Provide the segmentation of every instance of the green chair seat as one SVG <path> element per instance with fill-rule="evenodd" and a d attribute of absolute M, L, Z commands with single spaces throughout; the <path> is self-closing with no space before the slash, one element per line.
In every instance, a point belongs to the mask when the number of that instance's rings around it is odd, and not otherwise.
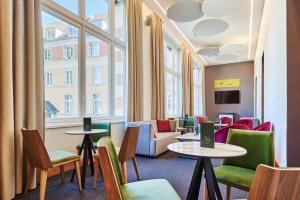
<path fill-rule="evenodd" d="M 236 186 L 241 186 L 245 188 L 245 189 L 249 189 L 252 182 L 253 178 L 255 174 L 255 170 L 239 167 L 226 165 L 222 165 L 222 166 L 214 168 L 214 171 L 217 179 L 218 179 L 222 182 L 229 183 Z"/>
<path fill-rule="evenodd" d="M 124 199 L 129 200 L 154 200 L 152 199 L 159 200 L 168 200 L 166 199 L 175 200 L 180 200 L 180 198 L 176 192 L 172 187 L 167 180 L 161 179 L 153 179 L 151 180 L 141 181 L 130 183 L 124 185 L 123 184 L 121 189 Z"/>
<path fill-rule="evenodd" d="M 66 162 L 73 160 L 79 159 L 81 158 L 77 155 L 66 151 L 54 151 L 49 153 L 50 160 L 52 163 L 54 165 Z"/>

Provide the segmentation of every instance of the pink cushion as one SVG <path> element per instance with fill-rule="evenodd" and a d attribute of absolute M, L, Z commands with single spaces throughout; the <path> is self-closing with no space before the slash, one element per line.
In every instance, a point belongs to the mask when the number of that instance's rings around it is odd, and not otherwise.
<path fill-rule="evenodd" d="M 171 128 L 169 120 L 157 120 L 158 133 L 159 132 L 171 132 Z"/>
<path fill-rule="evenodd" d="M 216 132 L 215 133 L 215 142 L 224 143 L 226 143 L 229 130 L 232 129 L 242 129 L 247 130 L 250 128 L 246 125 L 240 124 L 234 124 L 230 125 L 229 125 L 225 127 L 224 127 Z"/>
<path fill-rule="evenodd" d="M 253 120 L 251 119 L 242 119 L 237 121 L 236 120 L 235 124 L 240 124 L 247 125 L 251 130 L 253 127 Z"/>
<path fill-rule="evenodd" d="M 223 117 L 221 118 L 220 119 L 220 123 L 223 124 L 230 124 L 228 125 L 232 124 L 232 119 L 228 117 Z"/>
<path fill-rule="evenodd" d="M 252 130 L 261 131 L 271 131 L 271 122 L 266 122 L 262 124 L 261 124 Z"/>

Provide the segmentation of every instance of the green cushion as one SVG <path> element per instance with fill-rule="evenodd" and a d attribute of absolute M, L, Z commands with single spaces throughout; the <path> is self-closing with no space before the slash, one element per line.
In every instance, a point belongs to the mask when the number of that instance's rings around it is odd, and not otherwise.
<path fill-rule="evenodd" d="M 102 121 L 100 122 L 96 122 L 92 123 L 92 129 L 104 129 L 108 130 L 107 132 L 96 134 L 92 134 L 91 136 L 92 142 L 98 143 L 97 142 L 103 137 L 112 135 L 111 134 L 111 124 L 110 122 L 106 122 Z"/>
<path fill-rule="evenodd" d="M 252 182 L 253 178 L 255 174 L 255 170 L 233 166 L 226 165 L 222 165 L 222 166 L 215 168 L 214 169 L 217 179 L 221 180 L 222 181 L 247 188 L 249 189 Z"/>
<path fill-rule="evenodd" d="M 188 117 L 187 122 L 187 126 L 189 127 L 193 127 L 194 125 L 194 117 Z"/>
<path fill-rule="evenodd" d="M 172 187 L 167 180 L 161 179 L 153 179 L 151 180 L 142 181 L 131 183 L 130 183 L 123 185 L 121 190 L 123 198 L 127 200 L 154 200 L 152 199 L 159 200 L 180 200 L 180 198 L 176 192 Z"/>
<path fill-rule="evenodd" d="M 54 152 L 50 152 L 49 155 L 51 161 L 53 165 L 59 164 L 65 162 L 81 158 L 77 155 L 66 151 L 52 151 Z"/>
<path fill-rule="evenodd" d="M 247 154 L 241 157 L 225 159 L 223 163 L 225 165 L 237 166 L 246 168 L 256 170 L 257 165 L 262 164 L 273 166 L 274 162 L 273 138 L 272 132 L 245 130 L 231 129 L 228 134 L 227 143 L 239 146 L 244 148 L 247 150 Z"/>

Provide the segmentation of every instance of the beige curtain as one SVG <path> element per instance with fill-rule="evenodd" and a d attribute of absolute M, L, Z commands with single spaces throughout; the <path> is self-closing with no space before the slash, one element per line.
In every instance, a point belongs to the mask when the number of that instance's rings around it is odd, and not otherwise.
<path fill-rule="evenodd" d="M 151 48 L 152 52 L 151 56 L 152 64 L 152 75 L 151 73 L 152 79 L 152 96 L 151 117 L 153 120 L 160 119 L 164 119 L 165 117 L 165 89 L 164 84 L 165 86 L 164 79 L 164 50 L 163 41 L 162 22 L 160 18 L 157 14 L 154 13 L 152 17 L 151 28 Z"/>
<path fill-rule="evenodd" d="M 5 200 L 13 198 L 16 194 L 21 193 L 23 189 L 25 165 L 22 137 L 20 129 L 24 127 L 29 128 L 37 128 L 43 136 L 44 134 L 44 96 L 43 73 L 43 59 L 42 34 L 40 12 L 40 4 L 39 0 L 1 0 L 0 3 L 0 100 L 0 199 Z"/>
<path fill-rule="evenodd" d="M 131 0 L 127 2 L 127 17 L 128 45 L 127 43 L 128 49 L 128 115 L 128 121 L 139 121 L 143 119 L 143 44 L 142 38 L 143 30 L 142 2 L 141 0 Z"/>
<path fill-rule="evenodd" d="M 183 48 L 183 54 L 182 73 L 182 108 L 183 114 L 188 114 L 189 116 L 193 116 L 194 114 L 194 94 L 193 87 L 194 89 L 193 80 L 193 59 L 191 53 L 185 48 Z"/>

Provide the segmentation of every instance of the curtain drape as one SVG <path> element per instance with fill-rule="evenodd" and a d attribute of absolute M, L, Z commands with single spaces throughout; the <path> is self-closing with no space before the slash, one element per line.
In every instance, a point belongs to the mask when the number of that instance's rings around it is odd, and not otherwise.
<path fill-rule="evenodd" d="M 191 53 L 185 48 L 183 48 L 183 53 L 182 72 L 182 113 L 184 114 L 188 114 L 189 116 L 193 116 L 194 114 L 194 94 L 193 87 L 194 89 L 193 76 L 193 59 Z"/>
<path fill-rule="evenodd" d="M 128 121 L 139 121 L 143 119 L 143 43 L 142 39 L 143 29 L 142 3 L 141 0 L 131 0 L 127 2 L 127 28 L 128 34 L 127 32 L 128 64 L 128 109 L 127 113 Z"/>
<path fill-rule="evenodd" d="M 163 119 L 165 118 L 165 99 L 164 66 L 164 53 L 162 25 L 162 21 L 158 15 L 154 13 L 153 13 L 151 25 L 151 49 L 152 73 L 151 72 L 152 80 L 152 87 L 151 85 L 152 90 L 151 111 L 151 118 L 152 120 Z"/>
<path fill-rule="evenodd" d="M 25 166 L 24 150 L 21 132 L 21 128 L 37 128 L 44 137 L 44 95 L 43 72 L 43 58 L 42 33 L 40 11 L 40 0 L 0 0 L 0 85 L 0 199 L 5 200 L 13 198 L 16 194 L 21 193 L 23 189 Z M 34 180 L 33 186 L 36 184 Z"/>

